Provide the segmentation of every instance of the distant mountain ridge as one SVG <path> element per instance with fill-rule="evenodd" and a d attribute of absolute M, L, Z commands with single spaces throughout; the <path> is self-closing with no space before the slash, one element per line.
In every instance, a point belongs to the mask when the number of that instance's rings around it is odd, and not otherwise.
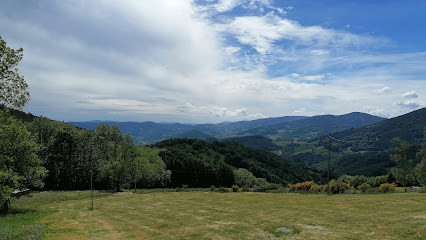
<path fill-rule="evenodd" d="M 376 123 L 386 119 L 379 117 L 364 113 L 356 112 L 342 115 L 323 115 L 315 116 L 291 122 L 275 124 L 271 126 L 255 128 L 245 132 L 249 135 L 260 135 L 277 140 L 305 140 L 314 139 L 332 132 L 342 131 L 347 129 L 356 128 Z"/>
<path fill-rule="evenodd" d="M 117 125 L 123 133 L 130 134 L 136 143 L 141 144 L 152 144 L 156 142 L 171 138 L 181 137 L 194 138 L 206 140 L 211 139 L 220 139 L 236 137 L 257 135 L 266 137 L 272 139 L 286 139 L 290 140 L 299 139 L 305 140 L 312 139 L 331 132 L 339 131 L 363 126 L 385 120 L 383 118 L 363 113 L 351 113 L 338 116 L 330 115 L 326 115 L 310 117 L 300 116 L 287 116 L 271 118 L 266 118 L 249 121 L 229 122 L 214 124 L 189 124 L 173 123 L 137 122 L 113 122 L 109 121 L 69 122 L 78 127 L 94 130 L 101 122 L 110 125 Z"/>
<path fill-rule="evenodd" d="M 238 136 L 242 132 L 256 127 L 273 125 L 279 123 L 295 121 L 307 118 L 303 116 L 283 116 L 285 117 L 268 118 L 246 121 L 230 122 L 214 124 L 194 124 L 168 123 L 157 123 L 148 121 L 146 122 L 125 122 L 103 121 L 95 120 L 97 121 L 77 122 L 68 122 L 71 124 L 78 127 L 93 130 L 100 124 L 103 123 L 110 125 L 117 125 L 123 133 L 130 134 L 136 143 L 141 144 L 152 144 L 156 142 L 171 138 L 175 138 L 189 131 L 197 131 L 201 133 L 209 135 L 214 138 L 222 138 L 234 136 Z"/>

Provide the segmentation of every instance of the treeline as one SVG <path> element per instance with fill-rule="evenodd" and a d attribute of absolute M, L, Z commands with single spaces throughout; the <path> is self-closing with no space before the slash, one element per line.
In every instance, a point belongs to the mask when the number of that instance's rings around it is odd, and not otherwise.
<path fill-rule="evenodd" d="M 93 131 L 78 128 L 66 123 L 55 121 L 42 117 L 37 117 L 14 110 L 10 111 L 3 107 L 1 129 L 4 134 L 3 141 L 9 137 L 9 141 L 1 146 L 19 146 L 23 144 L 31 146 L 31 154 L 21 150 L 22 154 L 18 154 L 16 148 L 13 153 L 4 149 L 0 151 L 0 156 L 12 159 L 18 163 L 24 159 L 23 154 L 30 155 L 39 161 L 45 172 L 43 180 L 44 184 L 36 186 L 30 183 L 21 185 L 31 186 L 47 190 L 81 190 L 90 188 L 90 180 L 92 176 L 94 186 L 98 189 L 108 189 L 117 190 L 122 186 L 136 183 L 141 187 L 162 186 L 165 175 L 165 165 L 156 151 L 151 148 L 135 145 L 129 135 L 122 134 L 118 127 L 101 124 Z M 10 139 L 21 132 L 25 139 Z M 24 125 L 18 118 L 27 121 Z M 10 132 L 4 132 L 6 128 Z"/>

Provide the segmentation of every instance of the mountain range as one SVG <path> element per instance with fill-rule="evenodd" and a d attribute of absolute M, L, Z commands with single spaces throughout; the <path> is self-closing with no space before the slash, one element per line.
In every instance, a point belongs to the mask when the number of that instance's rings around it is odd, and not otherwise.
<path fill-rule="evenodd" d="M 73 126 L 94 130 L 101 122 L 110 125 L 117 125 L 123 133 L 131 135 L 136 144 L 152 144 L 156 142 L 171 138 L 177 138 L 181 137 L 202 139 L 207 140 L 222 139 L 232 137 L 236 137 L 257 135 L 261 135 L 272 139 L 301 140 L 313 139 L 329 132 L 339 131 L 363 126 L 371 124 L 384 120 L 383 118 L 363 113 L 350 113 L 341 116 L 326 115 L 310 117 L 300 116 L 288 116 L 273 118 L 267 118 L 248 121 L 230 122 L 214 124 L 192 124 L 170 123 L 138 122 L 122 122 L 100 121 L 78 122 L 70 122 Z"/>

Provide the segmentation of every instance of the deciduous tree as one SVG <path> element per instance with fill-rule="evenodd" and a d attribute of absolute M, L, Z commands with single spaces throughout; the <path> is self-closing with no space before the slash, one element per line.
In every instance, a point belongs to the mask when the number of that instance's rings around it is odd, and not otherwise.
<path fill-rule="evenodd" d="M 0 104 L 7 105 L 5 106 L 21 109 L 30 99 L 30 95 L 27 89 L 29 85 L 25 82 L 24 77 L 19 74 L 17 66 L 23 57 L 23 50 L 24 49 L 20 48 L 16 50 L 6 46 L 6 42 L 0 37 Z"/>

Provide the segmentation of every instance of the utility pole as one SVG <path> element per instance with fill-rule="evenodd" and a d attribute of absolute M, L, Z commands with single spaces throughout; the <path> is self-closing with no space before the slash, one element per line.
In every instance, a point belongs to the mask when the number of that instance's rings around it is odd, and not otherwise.
<path fill-rule="evenodd" d="M 331 168 L 330 157 L 331 155 L 330 156 L 331 141 L 331 137 L 329 133 L 328 136 L 328 182 L 330 182 L 330 176 Z"/>

